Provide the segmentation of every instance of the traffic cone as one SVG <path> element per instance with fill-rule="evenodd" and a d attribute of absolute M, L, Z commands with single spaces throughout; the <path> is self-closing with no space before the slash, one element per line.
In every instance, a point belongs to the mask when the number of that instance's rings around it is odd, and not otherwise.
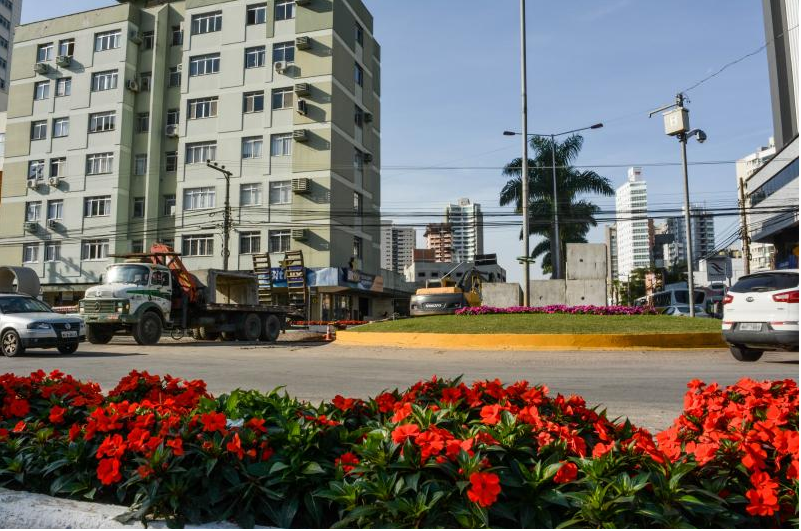
<path fill-rule="evenodd" d="M 335 337 L 332 333 L 332 327 L 329 323 L 329 325 L 327 325 L 326 334 L 324 339 L 327 343 L 328 342 L 334 341 Z"/>

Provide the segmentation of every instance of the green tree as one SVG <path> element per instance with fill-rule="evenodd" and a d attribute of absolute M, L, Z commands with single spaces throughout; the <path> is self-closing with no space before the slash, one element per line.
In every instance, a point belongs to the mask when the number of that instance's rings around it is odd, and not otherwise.
<path fill-rule="evenodd" d="M 559 213 L 559 233 L 561 245 L 561 270 L 564 271 L 566 243 L 587 243 L 586 236 L 591 227 L 597 226 L 596 216 L 600 213 L 600 208 L 591 202 L 579 197 L 583 194 L 593 194 L 611 196 L 614 192 L 609 179 L 589 170 L 580 170 L 572 166 L 583 146 L 583 136 L 574 133 L 563 141 L 554 141 L 557 172 L 557 186 Z M 553 213 L 553 188 L 551 138 L 534 136 L 529 142 L 534 155 L 529 161 L 529 229 L 531 234 L 543 237 L 531 252 L 531 258 L 542 257 L 541 266 L 544 273 L 553 273 L 552 257 L 554 236 Z M 522 212 L 522 158 L 517 158 L 504 166 L 503 175 L 511 178 L 502 189 L 499 202 L 502 206 L 514 204 L 517 212 Z"/>

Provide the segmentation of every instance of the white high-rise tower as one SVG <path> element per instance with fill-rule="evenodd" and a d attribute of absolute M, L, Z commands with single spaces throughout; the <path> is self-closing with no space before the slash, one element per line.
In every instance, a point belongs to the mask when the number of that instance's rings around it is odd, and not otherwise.
<path fill-rule="evenodd" d="M 449 204 L 446 210 L 446 222 L 451 225 L 453 238 L 453 262 L 471 262 L 475 260 L 476 255 L 484 254 L 483 237 L 483 217 L 480 204 L 471 203 L 469 199 L 463 198 L 456 204 Z"/>
<path fill-rule="evenodd" d="M 618 275 L 619 280 L 626 280 L 631 272 L 636 268 L 650 267 L 650 251 L 647 206 L 647 184 L 642 178 L 642 167 L 630 167 L 628 171 L 628 181 L 616 190 L 617 245 Z"/>

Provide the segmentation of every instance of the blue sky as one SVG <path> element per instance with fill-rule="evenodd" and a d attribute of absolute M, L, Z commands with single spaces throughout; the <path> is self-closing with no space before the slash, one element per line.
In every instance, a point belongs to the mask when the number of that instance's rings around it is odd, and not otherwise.
<path fill-rule="evenodd" d="M 520 153 L 519 140 L 501 135 L 504 129 L 520 130 L 519 7 L 517 0 L 364 0 L 375 17 L 375 33 L 382 46 L 382 210 L 389 215 L 410 211 L 431 213 L 430 218 L 399 219 L 418 224 L 437 220 L 447 203 L 466 196 L 481 204 L 485 212 L 499 212 L 498 194 L 505 181 L 498 168 Z M 648 111 L 672 101 L 676 94 L 730 62 L 760 47 L 765 41 L 761 3 L 755 0 L 729 0 L 725 2 L 616 0 L 528 0 L 529 130 L 535 132 L 561 131 L 604 121 L 604 129 L 588 132 L 579 164 L 605 166 L 680 161 L 677 141 L 664 135 L 660 118 L 648 120 Z M 764 51 L 741 62 L 690 92 L 691 126 L 703 128 L 710 138 L 702 145 L 691 143 L 687 151 L 690 161 L 733 161 L 764 145 L 772 132 L 766 55 Z M 736 205 L 735 169 L 733 164 L 692 166 L 690 172 L 692 200 L 713 206 Z M 645 167 L 643 173 L 649 188 L 649 205 L 654 209 L 681 205 L 682 184 L 679 166 Z M 519 227 L 489 227 L 485 232 L 485 252 L 497 252 L 512 281 L 523 277 L 515 258 L 520 255 Z M 23 21 L 115 4 L 107 0 L 25 0 Z M 597 167 L 597 171 L 618 186 L 626 180 L 626 168 Z M 717 235 L 729 234 L 737 218 L 716 218 Z M 594 198 L 604 209 L 614 206 L 614 198 Z M 602 227 L 591 232 L 591 240 L 603 242 Z"/>

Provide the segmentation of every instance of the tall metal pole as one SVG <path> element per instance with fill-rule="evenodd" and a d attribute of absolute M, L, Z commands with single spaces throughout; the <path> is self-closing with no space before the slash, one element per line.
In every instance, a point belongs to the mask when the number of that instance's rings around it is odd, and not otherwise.
<path fill-rule="evenodd" d="M 231 224 L 230 189 L 230 179 L 233 173 L 225 169 L 225 166 L 219 166 L 211 160 L 206 161 L 208 167 L 222 173 L 226 182 L 224 210 L 223 227 L 223 270 L 228 271 L 230 252 L 229 248 Z"/>
<path fill-rule="evenodd" d="M 746 275 L 750 274 L 750 262 L 751 258 L 750 245 L 750 239 L 748 231 L 747 217 L 746 212 L 745 183 L 741 177 L 739 180 L 739 197 L 742 231 L 743 260 L 744 264 L 744 274 Z"/>
<path fill-rule="evenodd" d="M 555 135 L 551 134 L 551 141 L 552 166 L 553 186 L 553 206 L 554 228 L 554 265 L 553 263 L 554 279 L 561 279 L 561 246 L 559 226 L 558 211 L 557 175 L 555 152 Z"/>
<path fill-rule="evenodd" d="M 524 273 L 523 277 L 524 289 L 524 306 L 530 306 L 530 261 L 529 206 L 529 180 L 528 155 L 527 100 L 527 72 L 526 49 L 526 21 L 525 0 L 520 0 L 521 38 L 521 79 L 522 111 L 522 162 L 521 167 L 523 240 L 524 244 L 523 263 Z"/>
<path fill-rule="evenodd" d="M 684 174 L 684 197 L 686 250 L 688 281 L 688 292 L 690 317 L 695 317 L 694 286 L 693 269 L 694 263 L 692 244 L 691 217 L 690 211 L 689 192 L 688 170 L 686 150 L 687 140 L 686 133 L 680 133 L 679 138 L 681 146 L 683 174 Z"/>

